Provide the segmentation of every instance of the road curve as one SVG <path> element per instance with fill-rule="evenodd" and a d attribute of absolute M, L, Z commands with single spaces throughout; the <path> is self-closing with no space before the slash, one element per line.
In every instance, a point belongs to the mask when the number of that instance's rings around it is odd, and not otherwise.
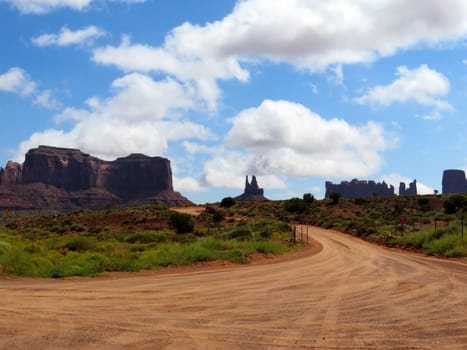
<path fill-rule="evenodd" d="M 467 349 L 467 260 L 448 261 L 418 256 L 377 247 L 340 233 L 310 227 L 311 236 L 323 245 L 322 251 L 315 255 L 275 264 L 212 270 L 180 274 L 113 278 L 50 280 L 32 279 L 0 280 L 0 349 L 322 349 Z"/>

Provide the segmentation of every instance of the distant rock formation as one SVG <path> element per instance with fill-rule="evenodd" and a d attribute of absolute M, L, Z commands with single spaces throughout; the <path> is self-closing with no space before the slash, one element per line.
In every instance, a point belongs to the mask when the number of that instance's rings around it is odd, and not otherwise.
<path fill-rule="evenodd" d="M 404 182 L 400 182 L 399 191 L 399 195 L 402 196 L 417 195 L 417 187 L 416 180 L 412 181 L 414 182 L 409 183 L 409 187 L 407 188 L 406 189 L 406 185 Z"/>
<path fill-rule="evenodd" d="M 60 148 L 45 146 L 40 146 L 27 152 L 24 165 L 9 161 L 4 169 L 0 167 L 0 208 L 27 209 L 39 210 L 44 209 L 67 210 L 82 208 L 100 208 L 110 205 L 135 205 L 145 203 L 162 203 L 172 205 L 182 205 L 192 203 L 181 195 L 173 190 L 171 169 L 169 160 L 161 157 L 150 157 L 140 154 L 134 154 L 112 161 L 104 161 L 76 149 Z"/>
<path fill-rule="evenodd" d="M 243 194 L 233 199 L 237 200 L 235 201 L 243 202 L 247 202 L 264 201 L 268 200 L 264 195 L 264 190 L 261 188 L 259 188 L 256 177 L 253 174 L 252 179 L 250 184 L 249 181 L 248 176 L 246 176 L 245 189 Z"/>
<path fill-rule="evenodd" d="M 389 196 L 394 195 L 394 186 L 390 185 L 389 187 L 384 181 L 381 184 L 371 180 L 362 180 L 354 179 L 351 181 L 343 181 L 339 184 L 334 184 L 330 181 L 326 181 L 325 186 L 326 188 L 325 197 L 329 199 L 331 192 L 339 192 L 343 198 L 351 199 L 358 198 L 371 197 L 375 195 L 382 196 Z"/>
<path fill-rule="evenodd" d="M 449 170 L 444 170 L 443 174 L 442 183 L 442 194 L 461 193 L 467 193 L 467 181 L 465 172 L 463 170 L 451 169 L 447 169 Z"/>

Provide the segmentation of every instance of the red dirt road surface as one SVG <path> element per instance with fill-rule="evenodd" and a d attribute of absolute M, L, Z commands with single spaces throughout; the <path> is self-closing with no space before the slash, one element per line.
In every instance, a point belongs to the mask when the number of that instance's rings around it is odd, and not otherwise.
<path fill-rule="evenodd" d="M 0 280 L 0 349 L 304 349 L 467 349 L 467 263 L 466 259 L 448 261 L 380 248 L 336 232 L 310 228 L 310 234 L 324 246 L 319 253 L 273 264 L 187 272 L 171 274 L 130 274 L 91 279 L 76 278 L 60 280 L 24 279 Z"/>

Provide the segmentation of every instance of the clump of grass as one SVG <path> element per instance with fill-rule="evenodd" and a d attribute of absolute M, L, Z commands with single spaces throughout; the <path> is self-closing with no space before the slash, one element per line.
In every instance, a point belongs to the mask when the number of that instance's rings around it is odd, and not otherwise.
<path fill-rule="evenodd" d="M 432 255 L 441 255 L 451 257 L 458 257 L 467 256 L 467 237 L 462 239 L 457 225 L 450 225 L 450 226 L 436 230 L 432 229 L 426 229 L 406 235 L 397 239 L 397 242 L 411 246 L 417 249 L 421 249 L 426 253 Z"/>
<path fill-rule="evenodd" d="M 83 236 L 76 236 L 78 237 L 74 237 L 67 242 L 63 247 L 71 251 L 85 252 L 86 251 L 92 250 L 96 248 L 96 244 L 95 239 L 89 237 Z"/>
<path fill-rule="evenodd" d="M 129 233 L 127 237 L 123 240 L 126 242 L 131 243 L 142 243 L 159 242 L 163 242 L 167 241 L 167 235 L 163 233 L 160 233 L 156 231 L 138 231 L 133 233 Z"/>

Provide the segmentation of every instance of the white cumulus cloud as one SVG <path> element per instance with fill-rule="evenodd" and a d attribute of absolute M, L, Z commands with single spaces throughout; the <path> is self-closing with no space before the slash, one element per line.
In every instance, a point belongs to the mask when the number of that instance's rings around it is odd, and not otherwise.
<path fill-rule="evenodd" d="M 44 14 L 57 9 L 64 8 L 69 8 L 75 10 L 82 10 L 90 4 L 92 0 L 2 0 L 9 3 L 19 10 L 21 13 L 28 14 Z"/>
<path fill-rule="evenodd" d="M 198 180 L 192 177 L 184 177 L 180 178 L 176 176 L 173 178 L 174 188 L 176 191 L 187 192 L 201 192 L 205 190 L 205 189 L 200 183 Z"/>
<path fill-rule="evenodd" d="M 36 83 L 33 81 L 25 70 L 19 67 L 12 67 L 5 73 L 0 75 L 0 91 L 8 92 L 13 93 L 19 94 L 23 96 L 27 96 L 32 94 L 36 88 Z"/>
<path fill-rule="evenodd" d="M 379 170 L 383 162 L 381 153 L 397 142 L 386 135 L 380 125 L 372 122 L 361 125 L 352 125 L 341 119 L 325 119 L 300 104 L 284 101 L 265 100 L 260 106 L 244 110 L 231 119 L 232 126 L 225 139 L 225 146 L 216 150 L 202 147 L 192 143 L 184 143 L 190 152 L 204 152 L 212 156 L 204 165 L 203 182 L 210 186 L 233 188 L 239 188 L 243 186 L 245 174 L 255 174 L 261 177 L 261 184 L 269 189 L 285 187 L 285 179 L 292 176 L 305 177 L 315 176 L 320 177 L 352 177 L 367 176 Z"/>
<path fill-rule="evenodd" d="M 178 111 L 191 109 L 194 105 L 189 92 L 182 86 L 171 80 L 156 81 L 142 74 L 134 73 L 115 80 L 112 85 L 115 94 L 107 99 L 91 98 L 87 101 L 88 108 L 82 109 L 68 107 L 56 117 L 58 123 L 66 121 L 73 123 L 72 129 L 66 130 L 59 128 L 47 130 L 33 134 L 29 139 L 22 142 L 18 150 L 17 159 L 21 159 L 27 150 L 41 144 L 79 148 L 94 155 L 107 159 L 112 159 L 132 153 L 144 153 L 150 155 L 164 155 L 167 151 L 169 142 L 173 142 L 194 139 L 205 140 L 213 137 L 210 130 L 204 126 L 181 116 Z"/>
<path fill-rule="evenodd" d="M 204 169 L 201 182 L 207 186 L 211 186 L 243 190 L 245 183 L 245 174 L 255 174 L 261 179 L 260 184 L 262 187 L 270 189 L 283 189 L 287 187 L 282 175 L 278 175 L 270 173 L 256 172 L 251 170 L 251 165 L 254 160 L 253 155 L 242 152 L 229 149 L 223 149 L 204 164 Z"/>
<path fill-rule="evenodd" d="M 68 8 L 74 10 L 82 11 L 88 7 L 92 3 L 97 1 L 93 0 L 0 0 L 1 1 L 9 3 L 19 11 L 24 14 L 37 14 L 35 15 L 45 14 L 59 9 Z M 148 0 L 107 0 L 113 2 L 119 2 L 132 4 L 133 3 L 142 3 Z"/>
<path fill-rule="evenodd" d="M 109 46 L 95 50 L 93 56 L 94 61 L 101 64 L 111 64 L 116 65 L 126 72 L 134 71 L 147 72 L 161 72 L 173 76 L 182 81 L 194 83 L 199 97 L 207 102 L 209 108 L 212 110 L 216 108 L 216 101 L 220 98 L 221 92 L 216 82 L 217 79 L 237 79 L 241 81 L 247 81 L 249 77 L 248 72 L 241 68 L 239 63 L 233 58 L 186 56 L 182 53 L 174 52 L 169 49 L 157 48 L 146 45 L 136 44 L 131 44 L 129 38 L 125 37 L 119 47 Z"/>
<path fill-rule="evenodd" d="M 57 101 L 53 95 L 51 90 L 45 90 L 43 91 L 37 95 L 33 103 L 40 106 L 44 108 L 54 110 L 52 109 L 57 109 L 60 107 L 60 103 Z"/>
<path fill-rule="evenodd" d="M 94 52 L 93 59 L 97 63 L 116 66 L 125 71 L 162 72 L 173 75 L 182 80 L 195 82 L 200 94 L 208 103 L 211 108 L 215 108 L 217 99 L 221 96 L 217 83 L 217 79 L 235 79 L 246 82 L 250 75 L 244 63 L 265 61 L 283 62 L 314 72 L 332 68 L 337 79 L 343 80 L 342 65 L 372 61 L 418 45 L 435 45 L 443 42 L 463 39 L 467 34 L 467 3 L 463 0 L 448 0 L 441 2 L 437 0 L 418 1 L 386 0 L 274 0 L 244 0 L 238 2 L 230 14 L 220 20 L 200 25 L 185 23 L 173 29 L 166 37 L 163 45 L 156 47 L 124 40 L 119 46 L 110 46 L 99 48 Z"/>
<path fill-rule="evenodd" d="M 404 66 L 398 67 L 397 72 L 398 78 L 390 84 L 378 86 L 369 89 L 366 94 L 356 99 L 356 103 L 364 104 L 388 106 L 397 102 L 401 103 L 410 101 L 414 101 L 420 104 L 434 107 L 440 110 L 448 110 L 452 109 L 451 105 L 445 101 L 439 98 L 448 94 L 450 89 L 450 84 L 448 78 L 442 74 L 430 68 L 426 65 L 422 65 L 415 69 L 411 70 Z"/>
<path fill-rule="evenodd" d="M 103 30 L 95 26 L 89 26 L 75 31 L 71 30 L 64 26 L 60 30 L 57 34 L 45 34 L 32 38 L 31 41 L 36 45 L 40 47 L 51 46 L 61 46 L 78 45 L 91 42 L 96 39 L 107 34 Z"/>

